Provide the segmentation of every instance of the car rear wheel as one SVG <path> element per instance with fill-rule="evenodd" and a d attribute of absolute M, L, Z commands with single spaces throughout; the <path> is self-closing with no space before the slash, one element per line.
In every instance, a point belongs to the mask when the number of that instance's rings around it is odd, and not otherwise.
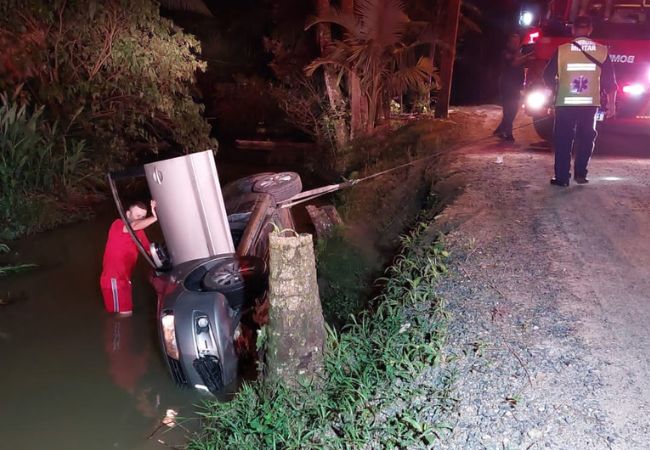
<path fill-rule="evenodd" d="M 201 282 L 202 288 L 207 291 L 214 291 L 219 292 L 225 295 L 232 309 L 239 309 L 247 303 L 254 301 L 256 297 L 262 294 L 265 288 L 264 277 L 264 264 L 261 259 L 253 256 L 244 256 L 233 258 L 227 258 L 220 261 L 207 271 Z"/>
<path fill-rule="evenodd" d="M 257 180 L 253 186 L 253 192 L 267 193 L 273 196 L 276 201 L 279 202 L 286 200 L 301 192 L 302 186 L 300 176 L 294 172 L 282 172 L 268 176 L 263 179 Z"/>

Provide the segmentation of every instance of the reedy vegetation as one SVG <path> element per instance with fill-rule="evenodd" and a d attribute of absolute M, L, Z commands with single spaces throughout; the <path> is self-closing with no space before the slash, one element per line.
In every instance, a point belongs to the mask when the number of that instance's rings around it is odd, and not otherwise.
<path fill-rule="evenodd" d="M 0 193 L 0 221 L 3 225 L 0 234 L 1 238 L 12 238 L 26 231 L 28 223 L 33 230 L 47 224 L 48 213 L 52 211 L 54 199 L 60 196 L 64 196 L 81 183 L 87 176 L 97 176 L 86 155 L 85 141 L 66 137 L 66 130 L 61 128 L 56 121 L 52 125 L 43 118 L 43 107 L 33 110 L 4 94 L 0 94 Z"/>
<path fill-rule="evenodd" d="M 443 374 L 430 380 L 431 369 L 440 362 L 446 330 L 446 320 L 443 305 L 435 292 L 436 279 L 447 271 L 444 262 L 447 254 L 440 245 L 428 241 L 427 224 L 421 224 L 410 234 L 402 239 L 403 249 L 383 280 L 383 293 L 372 302 L 372 307 L 358 316 L 339 333 L 330 328 L 326 345 L 324 374 L 317 386 L 305 385 L 292 391 L 281 385 L 269 385 L 259 381 L 245 385 L 230 403 L 208 402 L 203 413 L 205 430 L 190 443 L 189 449 L 336 449 L 359 448 L 415 448 L 429 446 L 447 427 L 442 418 L 453 402 L 449 395 L 450 377 Z"/>

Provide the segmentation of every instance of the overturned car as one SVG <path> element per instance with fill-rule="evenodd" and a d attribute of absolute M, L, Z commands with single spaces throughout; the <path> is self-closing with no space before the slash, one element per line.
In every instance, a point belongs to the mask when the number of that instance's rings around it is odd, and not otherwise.
<path fill-rule="evenodd" d="M 300 177 L 294 172 L 265 173 L 239 179 L 221 189 L 212 152 L 207 151 L 146 164 L 142 167 L 109 175 L 109 181 L 118 210 L 124 219 L 124 210 L 114 181 L 124 177 L 145 176 L 152 197 L 157 203 L 157 213 L 165 244 L 152 243 L 150 249 L 144 249 L 131 229 L 127 227 L 144 257 L 154 270 L 152 281 L 157 294 L 157 318 L 161 347 L 171 375 L 176 383 L 217 394 L 237 379 L 240 356 L 251 344 L 251 336 L 260 319 L 256 315 L 263 307 L 267 289 L 268 234 L 275 228 L 295 228 L 290 209 L 278 205 L 303 190 Z"/>

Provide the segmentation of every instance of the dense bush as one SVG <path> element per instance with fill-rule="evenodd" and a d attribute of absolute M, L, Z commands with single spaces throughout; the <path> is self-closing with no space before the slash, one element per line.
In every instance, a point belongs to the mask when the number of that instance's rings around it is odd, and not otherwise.
<path fill-rule="evenodd" d="M 88 200 L 84 192 L 102 185 L 106 169 L 122 166 L 160 151 L 179 152 L 201 151 L 217 145 L 209 136 L 210 127 L 202 116 L 203 106 L 193 100 L 195 75 L 206 66 L 198 59 L 199 45 L 196 39 L 184 33 L 169 20 L 161 18 L 158 4 L 152 0 L 109 0 L 104 2 L 79 0 L 0 2 L 0 92 L 5 92 L 1 108 L 0 151 L 0 235 L 10 238 L 29 232 L 48 228 L 72 217 L 70 213 L 78 199 Z"/>
<path fill-rule="evenodd" d="M 200 49 L 197 40 L 184 33 L 169 20 L 161 18 L 158 4 L 151 0 L 110 0 L 106 2 L 78 0 L 61 1 L 29 0 L 7 8 L 0 20 L 0 47 L 4 48 L 0 61 L 0 87 L 10 91 L 16 86 L 23 86 L 22 97 L 32 103 L 45 106 L 44 115 L 50 120 L 66 120 L 79 111 L 75 126 L 69 131 L 86 139 L 92 152 L 104 163 L 129 160 L 138 151 L 156 151 L 167 148 L 176 148 L 188 151 L 203 150 L 215 144 L 209 139 L 209 125 L 201 118 L 202 107 L 192 100 L 195 72 L 205 67 L 196 56 Z"/>

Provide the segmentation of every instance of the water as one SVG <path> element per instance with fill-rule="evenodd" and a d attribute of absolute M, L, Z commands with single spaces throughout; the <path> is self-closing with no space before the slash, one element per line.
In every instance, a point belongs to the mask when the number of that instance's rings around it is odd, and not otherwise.
<path fill-rule="evenodd" d="M 8 305 L 0 306 L 0 448 L 10 450 L 134 449 L 139 450 L 165 449 L 183 442 L 188 430 L 197 428 L 198 420 L 192 417 L 203 397 L 200 393 L 177 388 L 167 374 L 157 343 L 155 323 L 155 294 L 146 281 L 147 269 L 141 260 L 133 278 L 134 316 L 127 318 L 115 318 L 104 311 L 98 283 L 106 232 L 115 215 L 114 208 L 108 207 L 106 215 L 92 221 L 37 235 L 12 244 L 19 261 L 37 263 L 39 267 L 28 272 L 0 279 L 0 298 L 13 300 Z M 169 409 L 188 419 L 172 429 L 160 423 Z"/>

